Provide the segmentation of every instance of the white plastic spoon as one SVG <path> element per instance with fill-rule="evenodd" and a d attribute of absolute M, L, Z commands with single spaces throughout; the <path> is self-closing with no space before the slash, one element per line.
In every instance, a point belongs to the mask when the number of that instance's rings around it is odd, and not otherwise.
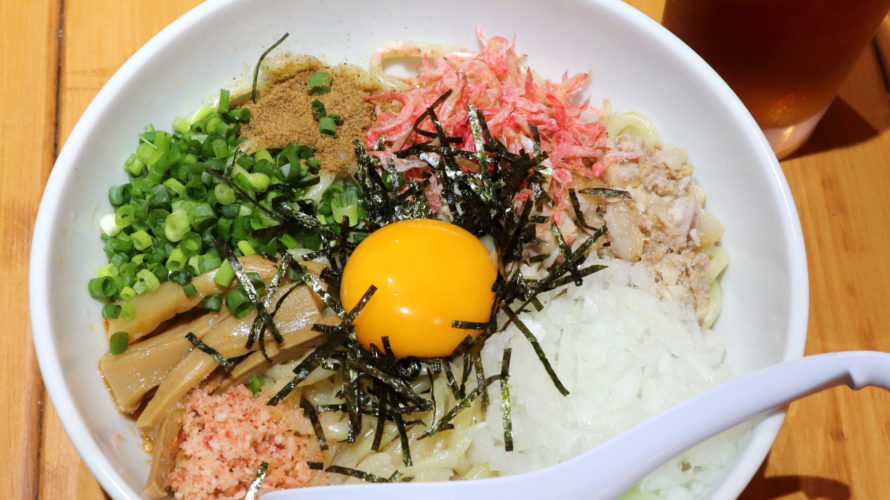
<path fill-rule="evenodd" d="M 523 474 L 479 480 L 417 483 L 369 483 L 284 490 L 263 495 L 262 500 L 489 500 L 495 499 L 528 500 L 547 498 L 574 499 L 611 499 L 617 497 L 664 462 L 711 436 L 769 410 L 816 392 L 844 383 L 854 389 L 877 386 L 890 390 L 890 354 L 870 351 L 852 351 L 816 355 L 771 366 L 732 380 L 689 399 L 641 423 L 583 454 L 553 466 Z"/>

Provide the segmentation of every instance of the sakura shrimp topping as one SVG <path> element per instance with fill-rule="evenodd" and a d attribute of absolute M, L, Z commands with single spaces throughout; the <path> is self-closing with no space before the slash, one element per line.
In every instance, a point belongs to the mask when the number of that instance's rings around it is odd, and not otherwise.
<path fill-rule="evenodd" d="M 576 97 L 592 77 L 589 73 L 564 74 L 559 82 L 542 79 L 531 70 L 520 64 L 521 56 L 516 53 L 515 44 L 502 37 L 488 37 L 480 27 L 476 31 L 483 49 L 477 52 L 463 51 L 441 55 L 433 50 L 421 51 L 407 43 L 390 44 L 380 50 L 404 54 L 422 54 L 421 69 L 409 89 L 381 93 L 367 99 L 377 103 L 377 120 L 364 139 L 371 150 L 382 140 L 383 150 L 372 153 L 382 159 L 393 159 L 391 154 L 428 139 L 414 131 L 413 125 L 438 98 L 450 90 L 451 94 L 436 110 L 438 121 L 449 136 L 459 138 L 455 146 L 468 151 L 475 151 L 472 132 L 468 124 L 468 106 L 473 106 L 483 113 L 492 136 L 500 140 L 511 152 L 530 151 L 534 144 L 533 124 L 537 129 L 541 149 L 547 153 L 552 175 L 548 192 L 555 202 L 552 215 L 555 221 L 571 206 L 565 195 L 574 175 L 590 178 L 602 176 L 610 164 L 623 159 L 622 154 L 611 152 L 605 144 L 606 130 L 604 124 L 588 119 L 601 117 L 601 111 L 591 106 L 588 101 L 578 103 Z M 428 117 L 419 123 L 421 128 L 431 130 L 432 126 Z M 411 170 L 415 165 L 406 165 L 396 161 L 400 171 Z M 374 60 L 379 62 L 384 54 L 377 53 Z M 385 105 L 396 103 L 390 112 Z"/>

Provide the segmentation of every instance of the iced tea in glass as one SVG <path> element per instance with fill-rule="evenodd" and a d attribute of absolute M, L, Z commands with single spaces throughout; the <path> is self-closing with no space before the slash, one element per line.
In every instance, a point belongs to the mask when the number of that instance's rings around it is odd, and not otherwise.
<path fill-rule="evenodd" d="M 889 0 L 667 0 L 662 23 L 700 54 L 727 82 L 743 101 L 759 124 L 779 157 L 789 154 L 808 138 L 890 7 Z"/>

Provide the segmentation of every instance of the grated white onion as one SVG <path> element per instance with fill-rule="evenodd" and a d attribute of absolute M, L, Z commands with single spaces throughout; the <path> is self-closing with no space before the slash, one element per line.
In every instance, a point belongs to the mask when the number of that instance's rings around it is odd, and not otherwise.
<path fill-rule="evenodd" d="M 544 299 L 544 310 L 525 314 L 522 321 L 533 331 L 570 395 L 563 397 L 554 387 L 530 345 L 515 326 L 488 340 L 482 353 L 486 373 L 498 373 L 504 347 L 512 347 L 511 386 L 514 452 L 504 451 L 499 389 L 493 385 L 486 421 L 473 427 L 474 437 L 469 456 L 471 463 L 485 463 L 500 474 L 515 474 L 552 465 L 583 452 L 677 402 L 729 378 L 731 374 L 725 363 L 725 337 L 717 331 L 700 329 L 691 305 L 656 297 L 654 272 L 642 264 L 616 260 L 588 262 L 606 264 L 609 268 L 586 278 L 580 287 L 571 286 Z M 645 479 L 634 491 L 638 498 L 692 498 L 702 495 L 718 480 L 735 452 L 742 430 L 735 429 L 704 443 L 669 462 Z"/>

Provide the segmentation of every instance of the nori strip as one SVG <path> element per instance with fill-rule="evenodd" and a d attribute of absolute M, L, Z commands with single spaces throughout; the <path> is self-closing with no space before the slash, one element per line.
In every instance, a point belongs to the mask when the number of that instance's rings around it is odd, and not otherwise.
<path fill-rule="evenodd" d="M 412 466 L 413 463 L 410 452 L 410 446 L 405 424 L 400 414 L 394 413 L 392 416 L 396 424 L 400 439 L 400 445 L 402 452 L 402 459 L 405 466 Z"/>
<path fill-rule="evenodd" d="M 486 378 L 480 352 L 482 346 L 479 344 L 469 351 L 468 355 L 475 371 L 477 387 L 485 384 Z M 481 391 L 481 397 L 480 402 L 482 409 L 486 409 L 489 403 L 488 391 Z"/>
<path fill-rule="evenodd" d="M 555 386 L 563 396 L 570 394 L 569 393 L 558 377 L 533 333 L 528 328 L 506 304 L 502 308 L 512 321 L 523 334 L 532 346 L 540 361 L 550 377 Z"/>
<path fill-rule="evenodd" d="M 340 365 L 340 371 L 343 377 L 343 397 L 346 405 L 349 423 L 347 438 L 347 443 L 354 443 L 357 436 L 360 433 L 362 425 L 362 417 L 360 409 L 360 398 L 359 373 L 354 369 Z"/>
<path fill-rule="evenodd" d="M 606 268 L 608 266 L 602 265 L 591 265 L 578 270 L 578 275 L 582 278 Z M 574 276 L 566 276 L 551 282 L 551 290 L 576 281 Z M 540 311 L 542 307 L 539 301 L 536 298 L 533 300 L 537 302 L 536 308 Z"/>
<path fill-rule="evenodd" d="M 271 406 L 275 406 L 289 394 L 301 382 L 313 371 L 332 353 L 346 341 L 347 337 L 340 329 L 329 333 L 328 338 L 297 365 L 293 370 L 296 376 L 277 393 L 267 404 Z"/>
<path fill-rule="evenodd" d="M 336 465 L 331 465 L 324 469 L 326 473 L 335 473 L 350 476 L 368 482 L 380 483 L 395 482 L 399 476 L 395 476 L 390 478 L 384 478 L 371 473 L 365 472 L 357 469 Z"/>
<path fill-rule="evenodd" d="M 478 395 L 483 391 L 487 390 L 488 385 L 500 378 L 500 374 L 488 378 L 485 382 L 484 386 L 475 388 L 463 398 L 448 412 L 439 420 L 432 425 L 423 433 L 419 439 L 425 438 L 445 429 L 457 415 L 462 410 L 470 406 Z"/>
<path fill-rule="evenodd" d="M 484 330 L 489 326 L 489 322 L 474 322 L 454 320 L 452 322 L 452 327 L 458 329 L 480 330 Z"/>
<path fill-rule="evenodd" d="M 188 332 L 185 337 L 190 342 L 198 349 L 210 355 L 218 364 L 218 365 L 226 370 L 228 370 L 234 367 L 240 359 L 236 358 L 226 358 L 220 354 L 217 350 L 209 346 L 200 339 L 192 332 Z"/>
<path fill-rule="evenodd" d="M 501 407 L 503 419 L 505 451 L 513 451 L 513 437 L 512 428 L 511 407 L 509 385 L 509 372 L 512 350 L 511 348 L 505 348 L 503 354 L 500 376 L 501 400 Z"/>
<path fill-rule="evenodd" d="M 256 499 L 260 489 L 262 483 L 266 476 L 269 465 L 266 461 L 262 461 L 258 469 L 253 481 L 249 487 L 244 500 L 252 500 Z"/>
<path fill-rule="evenodd" d="M 347 320 L 348 316 L 346 312 L 343 308 L 339 300 L 325 290 L 314 278 L 311 274 L 303 270 L 301 266 L 292 266 L 298 277 L 300 277 L 307 286 L 329 307 L 343 320 Z"/>
<path fill-rule="evenodd" d="M 372 283 L 357 303 L 347 315 L 347 321 L 352 322 L 357 318 L 361 311 L 372 297 L 378 289 Z M 388 347 L 388 336 L 384 338 L 386 338 L 387 346 L 384 348 Z M 391 353 L 391 348 L 389 348 L 389 352 Z"/>
<path fill-rule="evenodd" d="M 461 391 L 455 378 L 451 367 L 451 363 L 446 359 L 442 361 L 443 366 L 443 370 L 446 376 L 446 379 L 453 393 L 457 399 L 462 399 L 464 396 Z"/>
<path fill-rule="evenodd" d="M 587 188 L 577 191 L 582 194 L 601 196 L 604 197 L 627 198 L 631 198 L 629 192 L 622 190 L 607 188 Z"/>
<path fill-rule="evenodd" d="M 581 258 L 576 258 L 572 253 L 571 249 L 566 242 L 557 224 L 553 223 L 551 225 L 551 230 L 555 236 L 562 254 L 569 263 L 568 270 L 576 286 L 580 286 L 582 283 L 582 277 L 578 271 L 578 266 L 581 262 Z"/>
<path fill-rule="evenodd" d="M 326 438 L 318 416 L 316 409 L 313 404 L 304 398 L 301 398 L 300 405 L 304 413 L 310 421 L 316 436 L 319 446 L 321 450 L 327 450 L 328 446 Z"/>
<path fill-rule="evenodd" d="M 252 102 L 256 104 L 258 76 L 261 64 L 265 57 L 273 50 L 277 47 L 290 35 L 287 31 L 282 37 L 271 46 L 263 52 L 258 60 L 254 69 L 252 86 L 251 95 Z"/>
<path fill-rule="evenodd" d="M 260 298 L 252 282 L 245 272 L 240 262 L 226 242 L 221 237 L 215 242 L 221 254 L 225 256 L 237 279 L 242 289 L 245 292 L 257 311 L 258 316 L 270 331 L 277 344 L 282 344 L 284 340 L 279 330 L 272 317 L 269 313 L 264 303 Z"/>
<path fill-rule="evenodd" d="M 430 402 L 417 394 L 409 384 L 402 379 L 389 374 L 383 371 L 378 368 L 358 360 L 348 359 L 344 363 L 346 367 L 360 372 L 386 384 L 395 392 L 403 396 L 406 400 L 411 401 L 419 407 L 417 408 L 429 409 Z"/>
<path fill-rule="evenodd" d="M 377 420 L 374 436 L 371 447 L 372 450 L 379 451 L 386 421 L 386 402 L 387 400 L 384 386 L 376 381 L 372 384 L 378 399 Z"/>
<path fill-rule="evenodd" d="M 275 275 L 270 283 L 266 288 L 263 301 L 263 305 L 267 309 L 271 306 L 272 300 L 280 285 L 281 281 L 286 274 L 292 260 L 291 255 L 285 252 L 282 256 Z M 262 335 L 265 330 L 265 324 L 262 317 L 258 315 L 255 319 L 250 332 L 245 348 L 250 349 L 259 333 L 261 349 L 266 359 L 271 361 L 263 347 Z M 280 300 L 272 314 L 273 321 L 274 315 L 280 305 Z"/>
<path fill-rule="evenodd" d="M 576 218 L 579 224 L 584 228 L 590 230 L 597 231 L 599 228 L 592 227 L 586 223 L 585 219 L 580 207 L 580 203 L 577 196 L 576 192 L 573 188 L 569 188 L 568 192 L 573 210 Z"/>

